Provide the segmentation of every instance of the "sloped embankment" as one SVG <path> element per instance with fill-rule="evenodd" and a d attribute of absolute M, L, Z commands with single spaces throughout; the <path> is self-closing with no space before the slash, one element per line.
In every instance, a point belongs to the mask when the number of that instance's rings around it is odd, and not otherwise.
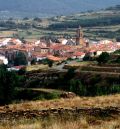
<path fill-rule="evenodd" d="M 28 119 L 37 118 L 56 117 L 65 117 L 70 118 L 72 115 L 72 117 L 91 116 L 101 118 L 111 118 L 113 119 L 120 116 L 120 95 L 118 94 L 114 95 L 103 96 L 93 97 L 76 97 L 72 99 L 62 99 L 39 101 L 35 101 L 26 102 L 18 104 L 13 104 L 6 106 L 4 106 L 0 107 L 0 121 L 6 120 L 19 119 L 23 118 Z"/>
<path fill-rule="evenodd" d="M 21 110 L 17 111 L 7 110 L 4 112 L 0 112 L 0 121 L 7 120 L 11 120 L 24 118 L 26 119 L 41 118 L 56 117 L 60 118 L 58 117 L 66 117 L 64 118 L 68 117 L 68 118 L 72 116 L 73 118 L 87 116 L 92 116 L 102 118 L 115 118 L 119 117 L 120 113 L 120 107 L 107 107 L 105 108 L 69 108 L 71 109 L 63 108 L 56 109 L 40 110 Z"/>

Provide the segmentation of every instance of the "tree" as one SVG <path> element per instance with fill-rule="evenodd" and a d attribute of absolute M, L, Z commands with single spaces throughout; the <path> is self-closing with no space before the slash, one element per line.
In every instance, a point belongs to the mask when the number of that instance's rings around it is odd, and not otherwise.
<path fill-rule="evenodd" d="M 81 81 L 80 80 L 72 79 L 70 81 L 70 91 L 75 93 L 79 95 L 86 95 L 87 91 L 86 90 L 86 86 L 82 85 Z"/>
<path fill-rule="evenodd" d="M 54 62 L 53 61 L 48 59 L 47 62 L 48 62 L 48 66 L 51 67 L 52 67 Z"/>
<path fill-rule="evenodd" d="M 14 72 L 7 71 L 6 67 L 4 66 L 0 66 L 0 105 L 3 104 L 7 104 L 11 102 L 14 97 L 15 93 L 15 87 L 19 86 L 18 85 L 18 77 L 16 73 Z"/>
<path fill-rule="evenodd" d="M 97 58 L 97 61 L 99 64 L 104 63 L 102 64 L 109 62 L 107 61 L 111 58 L 110 57 L 109 53 L 105 52 L 101 52 L 103 53 Z"/>
<path fill-rule="evenodd" d="M 31 65 L 35 65 L 37 61 L 35 58 L 31 60 Z"/>
<path fill-rule="evenodd" d="M 27 59 L 24 53 L 20 52 L 19 51 L 14 60 L 14 65 L 16 66 L 23 65 L 27 65 Z"/>
<path fill-rule="evenodd" d="M 75 74 L 75 69 L 73 68 L 69 68 L 71 69 L 68 69 L 67 73 L 64 75 L 62 80 L 61 80 L 63 84 L 64 82 L 63 86 L 64 84 L 64 89 L 67 90 L 71 89 L 69 88 L 70 84 L 70 80 L 74 78 Z"/>
<path fill-rule="evenodd" d="M 83 59 L 83 61 L 91 61 L 92 60 L 92 56 L 91 58 L 90 53 L 86 53 Z"/>

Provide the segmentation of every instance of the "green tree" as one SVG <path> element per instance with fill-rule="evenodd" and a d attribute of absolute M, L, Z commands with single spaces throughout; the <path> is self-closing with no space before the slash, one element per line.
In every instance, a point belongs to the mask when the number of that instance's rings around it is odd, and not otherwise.
<path fill-rule="evenodd" d="M 43 62 L 41 63 L 46 64 L 50 67 L 52 67 L 54 62 L 52 60 L 48 59 L 45 59 L 41 61 Z"/>
<path fill-rule="evenodd" d="M 0 105 L 3 104 L 7 104 L 11 102 L 14 97 L 15 93 L 15 87 L 18 86 L 18 77 L 16 73 L 14 72 L 7 71 L 7 70 L 4 66 L 0 66 Z"/>
<path fill-rule="evenodd" d="M 15 59 L 14 60 L 14 65 L 16 66 L 23 65 L 27 65 L 27 59 L 24 53 L 20 52 L 18 52 Z"/>
<path fill-rule="evenodd" d="M 87 92 L 86 88 L 87 87 L 83 85 L 80 80 L 72 79 L 70 81 L 70 91 L 75 93 L 79 95 L 85 96 Z"/>
<path fill-rule="evenodd" d="M 90 53 L 86 53 L 83 59 L 83 61 L 91 61 L 92 60 L 92 56 L 91 58 Z"/>
<path fill-rule="evenodd" d="M 48 60 L 48 66 L 51 67 L 53 66 L 53 61 L 52 60 Z"/>
<path fill-rule="evenodd" d="M 32 59 L 31 61 L 31 65 L 35 65 L 37 61 L 36 59 Z"/>
<path fill-rule="evenodd" d="M 70 88 L 69 89 L 70 85 L 70 80 L 74 78 L 75 74 L 75 69 L 73 68 L 69 68 L 71 69 L 68 69 L 67 73 L 64 75 L 62 80 L 60 81 L 64 84 L 62 84 L 63 86 L 64 91 L 65 90 L 69 90 Z"/>
<path fill-rule="evenodd" d="M 107 61 L 111 58 L 110 57 L 109 53 L 105 52 L 101 52 L 103 53 L 97 58 L 97 61 L 99 64 L 104 63 L 102 64 L 109 62 Z"/>

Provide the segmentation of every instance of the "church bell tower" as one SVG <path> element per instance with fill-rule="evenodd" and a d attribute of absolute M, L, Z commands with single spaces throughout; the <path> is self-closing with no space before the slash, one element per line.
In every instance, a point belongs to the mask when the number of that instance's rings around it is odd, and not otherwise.
<path fill-rule="evenodd" d="M 76 32 L 76 45 L 84 45 L 84 43 L 83 32 L 81 27 L 80 25 Z"/>

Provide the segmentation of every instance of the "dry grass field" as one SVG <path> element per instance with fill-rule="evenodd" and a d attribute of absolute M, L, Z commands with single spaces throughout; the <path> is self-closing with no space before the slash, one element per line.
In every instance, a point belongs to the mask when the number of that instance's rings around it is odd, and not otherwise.
<path fill-rule="evenodd" d="M 93 61 L 91 62 L 92 61 L 81 62 L 73 61 L 73 62 L 69 64 L 65 64 L 64 68 L 68 69 L 71 68 L 78 68 L 85 67 L 86 65 L 86 67 L 90 65 L 96 65 L 97 63 Z"/>
<path fill-rule="evenodd" d="M 119 115 L 114 117 L 96 117 L 91 115 L 79 116 L 79 114 L 77 118 L 71 117 L 69 119 L 65 119 L 68 117 L 62 116 L 58 119 L 56 116 L 54 119 L 54 117 L 42 119 L 37 118 L 25 119 L 24 118 L 18 119 L 4 120 L 1 122 L 0 123 L 0 129 L 120 129 L 120 119 Z M 49 109 L 68 108 L 75 108 L 75 107 L 87 109 L 85 108 L 94 108 L 99 107 L 97 108 L 114 107 L 120 107 L 120 94 L 117 94 L 115 95 L 92 97 L 76 97 L 72 99 L 59 99 L 47 101 L 36 101 L 26 102 L 22 102 L 19 104 L 12 104 L 8 105 L 8 109 L 13 111 L 20 112 L 18 111 L 39 110 Z M 0 113 L 5 112 L 6 108 L 3 106 L 1 106 L 0 109 Z"/>
<path fill-rule="evenodd" d="M 30 65 L 32 66 L 28 66 L 26 67 L 26 71 L 30 72 L 29 71 L 44 70 L 47 70 L 49 68 L 48 65 Z"/>
<path fill-rule="evenodd" d="M 75 120 L 68 121 L 54 120 L 48 120 L 50 121 L 46 120 L 43 121 L 39 120 L 27 120 L 13 121 L 12 123 L 6 122 L 8 123 L 1 125 L 0 123 L 0 129 L 120 129 L 120 118 L 113 120 L 94 120 L 94 118 L 90 118 L 90 121 L 89 118 L 83 118 L 85 117 L 81 118 L 75 121 Z"/>
<path fill-rule="evenodd" d="M 9 109 L 14 111 L 25 110 L 39 110 L 53 108 L 72 108 L 76 107 L 81 108 L 93 108 L 98 107 L 102 108 L 107 107 L 120 107 L 120 94 L 118 94 L 114 95 L 93 97 L 76 97 L 72 99 L 59 99 L 53 100 L 37 101 L 24 102 L 17 104 L 11 104 L 9 105 Z M 0 112 L 4 111 L 4 107 L 0 107 Z"/>

